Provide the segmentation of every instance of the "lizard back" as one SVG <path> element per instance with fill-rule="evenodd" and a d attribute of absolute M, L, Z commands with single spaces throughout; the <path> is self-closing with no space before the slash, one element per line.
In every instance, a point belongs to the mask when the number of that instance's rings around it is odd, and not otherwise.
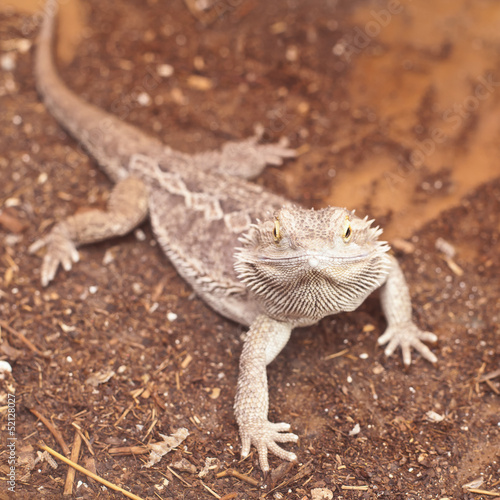
<path fill-rule="evenodd" d="M 249 325 L 260 311 L 257 304 L 249 294 L 247 287 L 239 280 L 234 269 L 236 249 L 241 246 L 240 237 L 258 220 L 272 218 L 275 211 L 291 203 L 282 197 L 269 192 L 258 185 L 235 177 L 198 169 L 190 165 L 166 165 L 144 155 L 134 155 L 131 161 L 131 173 L 140 176 L 149 187 L 149 207 L 151 223 L 156 237 L 164 251 L 182 276 L 206 302 L 223 315 L 240 323 Z"/>

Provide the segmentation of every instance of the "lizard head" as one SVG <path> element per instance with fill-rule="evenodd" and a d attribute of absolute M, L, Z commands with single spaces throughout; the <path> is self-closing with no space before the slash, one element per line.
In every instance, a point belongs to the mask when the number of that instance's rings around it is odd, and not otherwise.
<path fill-rule="evenodd" d="M 240 280 L 245 283 L 267 314 L 278 320 L 305 324 L 314 322 L 327 315 L 355 309 L 370 293 L 385 281 L 391 263 L 386 252 L 390 249 L 386 242 L 377 240 L 383 230 L 372 226 L 373 220 L 359 218 L 345 208 L 330 207 L 319 210 L 308 210 L 294 206 L 285 206 L 264 222 L 258 221 L 240 239 L 243 247 L 237 248 L 235 270 Z"/>

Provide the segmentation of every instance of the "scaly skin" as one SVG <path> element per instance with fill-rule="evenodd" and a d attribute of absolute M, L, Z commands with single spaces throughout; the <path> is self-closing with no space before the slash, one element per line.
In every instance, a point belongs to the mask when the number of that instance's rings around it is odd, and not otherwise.
<path fill-rule="evenodd" d="M 295 454 L 282 449 L 277 443 L 296 442 L 298 436 L 288 432 L 290 425 L 268 421 L 268 387 L 266 367 L 284 347 L 293 328 L 313 324 L 328 315 L 356 309 L 373 290 L 382 286 L 382 305 L 389 326 L 378 342 L 387 345 L 386 354 L 390 355 L 401 346 L 405 365 L 411 364 L 411 347 L 428 360 L 436 363 L 436 357 L 421 341 L 436 341 L 435 334 L 421 331 L 412 321 L 408 287 L 396 260 L 388 254 L 389 246 L 378 238 L 382 231 L 344 208 L 331 207 L 317 211 L 304 209 L 247 181 L 260 173 L 267 163 L 277 165 L 296 155 L 284 139 L 277 144 L 259 144 L 262 131 L 247 140 L 225 144 L 220 150 L 191 155 L 176 151 L 132 126 L 83 101 L 66 87 L 56 73 L 50 49 L 54 16 L 47 14 L 38 42 L 35 69 L 37 87 L 49 111 L 89 152 L 116 185 L 106 211 L 97 210 L 69 217 L 55 225 L 50 233 L 33 244 L 30 249 L 33 253 L 46 246 L 41 273 L 41 284 L 46 287 L 55 276 L 60 264 L 68 271 L 78 259 L 78 246 L 128 233 L 149 216 L 157 239 L 173 264 L 201 298 L 221 314 L 250 327 L 242 352 L 235 407 L 242 443 L 242 455 L 246 457 L 252 445 L 256 446 L 262 471 L 269 471 L 268 451 L 286 460 L 296 460 Z"/>

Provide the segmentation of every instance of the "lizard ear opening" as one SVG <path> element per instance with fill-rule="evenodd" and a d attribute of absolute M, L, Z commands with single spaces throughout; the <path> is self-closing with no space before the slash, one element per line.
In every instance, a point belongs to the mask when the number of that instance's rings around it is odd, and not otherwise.
<path fill-rule="evenodd" d="M 273 233 L 274 241 L 277 243 L 279 243 L 281 239 L 280 224 L 278 219 L 276 217 L 274 224 Z"/>

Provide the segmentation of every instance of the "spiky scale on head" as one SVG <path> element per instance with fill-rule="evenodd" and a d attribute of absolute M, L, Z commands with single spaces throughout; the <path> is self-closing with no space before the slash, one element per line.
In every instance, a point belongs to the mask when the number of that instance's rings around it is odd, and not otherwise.
<path fill-rule="evenodd" d="M 387 254 L 389 247 L 386 242 L 377 240 L 383 230 L 372 226 L 373 221 L 359 218 L 345 208 L 330 207 L 319 210 L 308 210 L 295 206 L 285 206 L 265 221 L 256 223 L 241 239 L 243 245 L 236 253 L 235 269 L 239 277 L 248 287 L 260 303 L 266 313 L 277 320 L 290 322 L 296 325 L 313 323 L 327 315 L 354 310 L 375 289 L 385 281 L 390 264 Z"/>

